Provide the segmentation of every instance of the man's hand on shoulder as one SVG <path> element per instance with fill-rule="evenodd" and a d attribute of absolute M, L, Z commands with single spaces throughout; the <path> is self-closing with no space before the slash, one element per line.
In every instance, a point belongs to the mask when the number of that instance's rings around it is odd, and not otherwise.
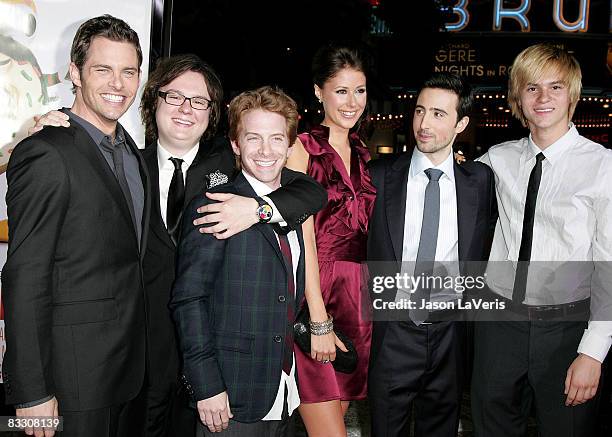
<path fill-rule="evenodd" d="M 594 397 L 597 391 L 601 373 L 601 362 L 585 354 L 579 354 L 579 356 L 573 361 L 568 370 L 565 382 L 565 390 L 564 392 L 567 396 L 565 406 L 575 406 L 586 402 Z"/>
<path fill-rule="evenodd" d="M 205 426 L 207 426 L 210 432 L 220 432 L 228 428 L 229 423 L 229 419 L 233 417 L 230 407 L 227 392 L 223 392 L 211 397 L 197 402 L 197 408 L 200 419 Z"/>
<path fill-rule="evenodd" d="M 26 408 L 20 408 L 16 409 L 16 417 L 43 417 L 47 418 L 52 417 L 58 417 L 58 404 L 57 399 L 54 397 L 49 400 L 41 404 Z M 53 429 L 45 428 L 25 428 L 25 435 L 33 435 L 36 437 L 51 437 L 55 435 L 55 431 Z"/>
<path fill-rule="evenodd" d="M 69 119 L 68 115 L 60 111 L 56 110 L 52 110 L 41 116 L 34 116 L 33 118 L 35 123 L 33 127 L 28 130 L 28 135 L 31 135 L 43 129 L 43 127 L 47 126 L 66 127 L 70 127 Z"/>
<path fill-rule="evenodd" d="M 226 239 L 249 228 L 258 222 L 256 211 L 259 203 L 253 198 L 245 197 L 229 193 L 206 193 L 207 198 L 217 201 L 198 208 L 197 212 L 205 215 L 194 220 L 194 226 L 211 225 L 199 228 L 199 232 L 204 233 L 212 234 L 218 239 Z"/>

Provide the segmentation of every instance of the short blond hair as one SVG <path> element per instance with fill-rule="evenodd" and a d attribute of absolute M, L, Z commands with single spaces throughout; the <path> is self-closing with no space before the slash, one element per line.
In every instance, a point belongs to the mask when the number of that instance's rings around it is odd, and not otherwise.
<path fill-rule="evenodd" d="M 279 114 L 285 118 L 287 126 L 287 133 L 290 147 L 294 143 L 297 137 L 297 129 L 299 116 L 296 102 L 290 97 L 277 87 L 265 86 L 254 90 L 246 91 L 233 98 L 230 102 L 228 112 L 229 130 L 228 134 L 231 141 L 236 141 L 239 135 L 243 115 L 247 112 L 259 109 Z"/>
<path fill-rule="evenodd" d="M 508 89 L 508 102 L 514 116 L 522 122 L 523 126 L 527 127 L 527 121 L 522 110 L 520 103 L 521 90 L 529 83 L 535 82 L 548 72 L 560 73 L 562 81 L 568 89 L 570 103 L 568 117 L 572 118 L 581 93 L 582 85 L 581 81 L 582 77 L 580 66 L 574 56 L 570 54 L 564 49 L 548 43 L 543 43 L 530 46 L 517 55 L 511 68 Z"/>

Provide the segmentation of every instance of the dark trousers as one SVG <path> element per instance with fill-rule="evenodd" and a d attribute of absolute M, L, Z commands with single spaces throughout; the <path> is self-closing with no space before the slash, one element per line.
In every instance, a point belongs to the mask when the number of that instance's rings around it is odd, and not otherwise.
<path fill-rule="evenodd" d="M 379 437 L 406 436 L 410 435 L 411 410 L 414 403 L 415 437 L 456 437 L 458 428 L 461 393 L 462 389 L 462 365 L 463 325 L 459 322 L 443 322 L 417 326 L 410 322 L 389 322 L 385 334 L 379 353 L 370 370 L 368 387 L 372 419 L 372 436 Z"/>
<path fill-rule="evenodd" d="M 120 404 L 98 409 L 83 411 L 62 411 L 60 402 L 59 413 L 63 418 L 63 431 L 57 434 L 62 437 L 134 437 L 141 436 L 143 432 L 145 417 L 144 389 L 140 394 L 133 400 Z"/>
<path fill-rule="evenodd" d="M 228 428 L 220 433 L 211 433 L 208 428 L 200 421 L 198 421 L 196 437 L 266 437 L 294 437 L 295 433 L 295 424 L 294 417 L 297 413 L 297 409 L 293 412 L 292 416 L 288 416 L 287 397 L 287 391 L 285 388 L 285 394 L 284 405 L 280 420 L 264 421 L 260 421 L 252 423 L 243 423 L 230 419 Z"/>
<path fill-rule="evenodd" d="M 188 406 L 189 401 L 186 394 L 177 381 L 173 382 L 151 382 L 147 390 L 146 399 L 146 424 L 145 437 L 195 437 L 197 412 Z"/>
<path fill-rule="evenodd" d="M 581 405 L 565 407 L 564 386 L 567 370 L 577 355 L 576 350 L 587 324 L 583 322 L 545 322 L 475 322 L 474 365 L 472 384 L 472 410 L 476 437 L 521 437 L 525 436 L 529 412 L 535 407 L 538 429 L 540 437 L 590 437 L 594 435 L 596 398 Z"/>
<path fill-rule="evenodd" d="M 211 433 L 202 423 L 198 423 L 197 437 L 257 437 L 290 437 L 291 433 L 289 433 L 291 416 L 279 421 L 262 421 L 251 423 L 243 423 L 231 420 L 227 429 L 219 433 Z"/>

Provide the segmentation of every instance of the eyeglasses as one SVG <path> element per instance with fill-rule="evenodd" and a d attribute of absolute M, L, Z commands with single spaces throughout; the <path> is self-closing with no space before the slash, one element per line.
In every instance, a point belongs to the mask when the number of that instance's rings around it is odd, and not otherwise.
<path fill-rule="evenodd" d="M 175 106 L 180 106 L 187 100 L 189 101 L 190 105 L 193 109 L 200 110 L 206 110 L 210 108 L 213 102 L 203 97 L 186 97 L 181 94 L 172 91 L 168 92 L 158 91 L 158 95 L 163 98 L 166 103 Z"/>

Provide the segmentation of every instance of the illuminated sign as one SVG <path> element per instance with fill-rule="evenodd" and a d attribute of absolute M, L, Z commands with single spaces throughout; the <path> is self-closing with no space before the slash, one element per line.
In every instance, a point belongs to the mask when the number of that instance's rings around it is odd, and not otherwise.
<path fill-rule="evenodd" d="M 467 41 L 455 41 L 439 48 L 434 55 L 434 72 L 447 72 L 468 77 L 474 80 L 481 82 L 488 80 L 496 81 L 505 80 L 509 71 L 509 65 L 505 62 L 493 57 L 491 53 L 483 53 L 477 42 L 473 44 Z M 488 63 L 480 58 L 489 59 Z"/>
<path fill-rule="evenodd" d="M 529 17 L 529 13 L 534 0 L 522 0 L 518 6 L 513 8 L 505 7 L 503 0 L 494 0 L 493 4 L 492 19 L 492 30 L 497 32 L 503 31 L 504 24 L 511 21 L 518 23 L 522 32 L 527 32 L 531 31 L 531 23 Z M 589 23 L 589 18 L 590 0 L 579 0 L 578 16 L 573 22 L 566 18 L 564 11 L 564 3 L 568 0 L 554 0 L 552 6 L 552 20 L 558 29 L 564 32 L 584 32 L 588 31 Z M 445 23 L 445 27 L 448 31 L 457 32 L 463 30 L 470 24 L 471 16 L 469 9 L 470 5 L 468 0 L 456 0 L 455 4 L 451 9 L 443 8 L 443 10 L 450 10 L 455 20 Z"/>

